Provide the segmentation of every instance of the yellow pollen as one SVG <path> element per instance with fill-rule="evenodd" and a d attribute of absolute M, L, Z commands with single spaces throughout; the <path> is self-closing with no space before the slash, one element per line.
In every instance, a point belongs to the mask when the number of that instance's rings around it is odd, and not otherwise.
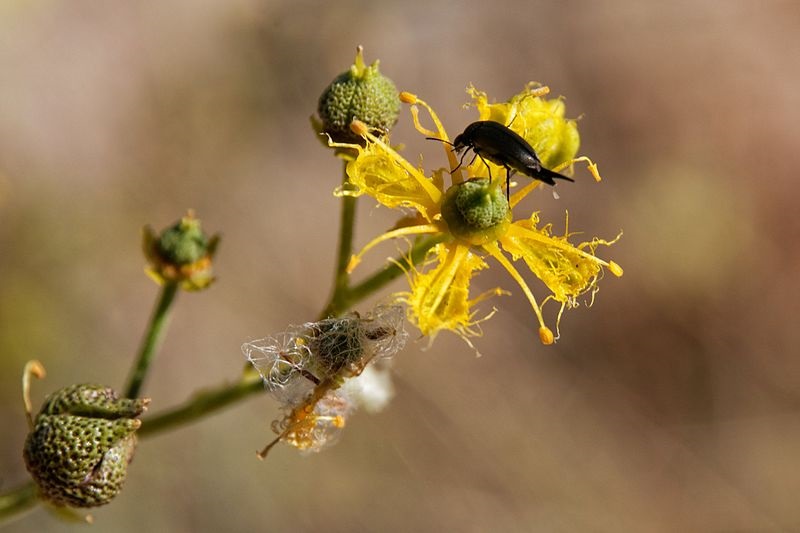
<path fill-rule="evenodd" d="M 554 340 L 554 334 L 549 328 L 545 326 L 541 326 L 538 331 L 541 342 L 545 345 L 549 345 L 553 344 Z"/>
<path fill-rule="evenodd" d="M 616 276 L 620 278 L 623 274 L 623 270 L 618 264 L 613 261 L 610 261 L 608 265 L 609 270 Z"/>
<path fill-rule="evenodd" d="M 368 133 L 368 129 L 367 125 L 363 122 L 356 119 L 351 122 L 350 127 L 351 131 L 356 134 L 362 136 L 366 135 Z"/>
<path fill-rule="evenodd" d="M 360 257 L 356 255 L 352 255 L 350 259 L 346 268 L 346 272 L 349 274 L 352 273 L 361 261 Z"/>
<path fill-rule="evenodd" d="M 406 91 L 402 91 L 399 95 L 399 99 L 403 102 L 407 104 L 416 104 L 418 99 L 416 94 L 411 93 Z"/>

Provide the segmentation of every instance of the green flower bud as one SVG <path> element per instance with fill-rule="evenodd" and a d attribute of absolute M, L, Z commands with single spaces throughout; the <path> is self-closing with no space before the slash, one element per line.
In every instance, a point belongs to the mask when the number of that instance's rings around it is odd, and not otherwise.
<path fill-rule="evenodd" d="M 371 128 L 387 131 L 397 122 L 400 106 L 399 93 L 394 83 L 380 73 L 377 59 L 371 66 L 366 66 L 363 59 L 363 48 L 359 45 L 354 63 L 349 70 L 336 77 L 321 95 L 318 105 L 318 112 L 321 123 L 314 124 L 320 133 L 326 133 L 336 142 L 356 144 L 363 144 L 364 140 L 350 131 L 350 124 L 356 118 Z"/>
<path fill-rule="evenodd" d="M 495 240 L 506 232 L 511 222 L 511 211 L 503 188 L 491 183 L 489 179 L 479 178 L 474 178 L 465 182 L 454 185 L 446 191 L 442 204 L 441 211 L 443 219 L 447 222 L 449 230 L 453 235 L 471 245 L 479 245 Z"/>
<path fill-rule="evenodd" d="M 150 399 L 120 399 L 112 389 L 97 385 L 82 384 L 66 387 L 49 396 L 35 419 L 33 428 L 26 439 L 24 450 L 24 460 L 43 497 L 55 504 L 77 507 L 92 507 L 106 504 L 118 494 L 126 477 L 127 467 L 133 456 L 136 442 L 135 432 L 142 423 L 137 418 L 147 407 Z"/>
<path fill-rule="evenodd" d="M 178 222 L 163 231 L 156 241 L 156 250 L 164 260 L 177 265 L 184 265 L 196 262 L 207 254 L 209 240 L 201 229 L 199 220 L 189 217 L 184 217 Z"/>
<path fill-rule="evenodd" d="M 170 281 L 180 283 L 185 290 L 199 290 L 205 288 L 213 282 L 211 262 L 219 240 L 219 236 L 207 237 L 201 228 L 200 220 L 190 211 L 185 217 L 157 235 L 149 226 L 144 228 L 143 246 L 145 254 L 150 264 L 147 273 L 160 284 Z"/>

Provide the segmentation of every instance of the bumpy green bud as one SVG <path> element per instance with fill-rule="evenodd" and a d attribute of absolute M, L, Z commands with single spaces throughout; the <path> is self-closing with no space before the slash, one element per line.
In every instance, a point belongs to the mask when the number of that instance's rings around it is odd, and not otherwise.
<path fill-rule="evenodd" d="M 474 178 L 465 182 L 454 185 L 446 191 L 441 210 L 443 219 L 447 222 L 449 230 L 453 235 L 471 245 L 479 245 L 495 240 L 507 230 L 511 221 L 511 211 L 503 188 L 491 183 L 489 179 L 479 178 Z"/>
<path fill-rule="evenodd" d="M 184 217 L 172 226 L 164 230 L 158 238 L 156 244 L 156 248 L 159 254 L 167 261 L 177 265 L 184 265 L 193 263 L 205 256 L 208 250 L 209 240 L 201 229 L 199 220 L 191 217 Z"/>
<path fill-rule="evenodd" d="M 150 264 L 147 273 L 160 284 L 170 281 L 179 282 L 184 290 L 200 290 L 213 283 L 212 268 L 212 259 L 219 240 L 218 236 L 209 237 L 202 231 L 200 220 L 190 211 L 185 217 L 157 235 L 149 226 L 144 228 L 143 246 L 145 254 Z"/>
<path fill-rule="evenodd" d="M 338 76 L 323 92 L 318 102 L 318 112 L 321 123 L 316 125 L 318 130 L 328 134 L 336 142 L 356 144 L 363 144 L 364 140 L 350 131 L 350 124 L 356 118 L 371 128 L 387 131 L 397 122 L 400 106 L 399 94 L 395 85 L 391 80 L 380 73 L 377 59 L 371 66 L 366 66 L 363 59 L 363 49 L 359 45 L 354 63 L 349 70 Z"/>
<path fill-rule="evenodd" d="M 35 419 L 33 428 L 26 439 L 24 450 L 24 460 L 43 497 L 55 504 L 77 507 L 92 507 L 106 504 L 118 494 L 126 477 L 128 465 L 134 454 L 136 441 L 135 432 L 142 423 L 137 418 L 147 407 L 149 399 L 120 399 L 113 390 L 103 386 L 82 384 L 66 387 L 49 396 Z"/>

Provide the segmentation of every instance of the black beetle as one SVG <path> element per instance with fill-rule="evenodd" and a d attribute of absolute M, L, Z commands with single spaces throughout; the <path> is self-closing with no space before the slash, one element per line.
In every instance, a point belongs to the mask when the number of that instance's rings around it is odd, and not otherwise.
<path fill-rule="evenodd" d="M 525 139 L 509 128 L 500 123 L 493 121 L 477 121 L 468 125 L 464 131 L 455 138 L 452 144 L 455 152 L 460 154 L 471 149 L 481 160 L 486 159 L 498 165 L 505 167 L 507 172 L 507 196 L 508 194 L 510 177 L 515 171 L 551 185 L 556 185 L 554 179 L 562 179 L 573 182 L 573 179 L 548 169 L 543 166 L 535 151 Z"/>

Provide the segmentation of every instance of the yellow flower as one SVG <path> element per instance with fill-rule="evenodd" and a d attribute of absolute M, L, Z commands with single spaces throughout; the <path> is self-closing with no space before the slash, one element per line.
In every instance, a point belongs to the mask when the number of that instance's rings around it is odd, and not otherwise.
<path fill-rule="evenodd" d="M 365 146 L 347 145 L 358 153 L 347 165 L 349 184 L 337 192 L 342 195 L 370 195 L 386 207 L 411 209 L 418 213 L 415 221 L 382 234 L 368 244 L 352 259 L 349 270 L 353 271 L 363 254 L 376 245 L 389 239 L 426 234 L 438 235 L 442 242 L 434 246 L 420 265 L 409 264 L 407 271 L 410 291 L 398 294 L 398 299 L 408 304 L 408 317 L 423 333 L 433 338 L 441 330 L 453 331 L 465 338 L 480 335 L 479 323 L 493 314 L 477 318 L 476 304 L 491 296 L 506 293 L 500 287 L 470 298 L 470 281 L 477 272 L 488 267 L 487 258 L 492 258 L 509 272 L 528 299 L 538 321 L 540 340 L 545 344 L 552 344 L 556 337 L 545 323 L 541 306 L 514 263 L 521 259 L 531 272 L 542 281 L 550 293 L 542 302 L 553 300 L 561 304 L 556 323 L 556 332 L 564 308 L 577 306 L 580 295 L 595 293 L 605 267 L 619 277 L 623 270 L 615 263 L 594 256 L 597 246 L 615 243 L 597 238 L 575 245 L 570 243 L 568 230 L 561 236 L 553 235 L 551 224 L 540 226 L 537 212 L 524 219 L 513 220 L 512 209 L 541 183 L 534 180 L 506 200 L 505 169 L 478 157 L 468 165 L 461 166 L 449 145 L 450 139 L 436 114 L 426 103 L 410 93 L 401 93 L 401 100 L 409 104 L 416 129 L 424 135 L 442 140 L 451 171 L 437 170 L 427 176 L 423 168 L 414 166 L 395 151 L 385 138 L 378 138 L 357 120 L 351 127 L 366 140 Z M 529 87 L 506 103 L 489 104 L 486 95 L 473 88 L 468 89 L 476 104 L 481 120 L 494 120 L 507 125 L 528 141 L 536 151 L 546 168 L 560 172 L 583 160 L 596 180 L 601 180 L 596 166 L 586 157 L 575 158 L 580 140 L 575 122 L 564 118 L 564 104 L 560 99 L 550 100 L 541 97 L 549 92 L 546 87 Z M 426 108 L 436 130 L 425 129 L 419 122 L 419 106 Z M 445 187 L 445 174 L 449 174 L 451 186 Z"/>

